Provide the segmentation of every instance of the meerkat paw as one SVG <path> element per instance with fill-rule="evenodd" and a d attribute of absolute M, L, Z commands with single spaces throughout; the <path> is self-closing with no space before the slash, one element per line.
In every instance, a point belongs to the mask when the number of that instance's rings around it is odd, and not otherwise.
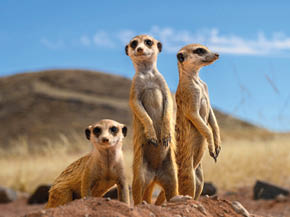
<path fill-rule="evenodd" d="M 148 133 L 148 130 L 146 134 L 147 144 L 150 145 L 154 145 L 156 148 L 158 145 L 158 141 L 156 136 L 155 131 L 150 132 L 150 130 Z"/>
<path fill-rule="evenodd" d="M 163 146 L 168 147 L 170 142 L 171 142 L 171 136 L 170 135 L 162 138 L 162 142 Z"/>
<path fill-rule="evenodd" d="M 209 151 L 210 156 L 214 159 L 215 163 L 217 160 L 217 156 L 215 152 L 213 151 Z"/>
<path fill-rule="evenodd" d="M 158 142 L 157 139 L 151 138 L 149 139 L 147 139 L 147 144 L 150 145 L 154 145 L 156 148 L 158 146 Z"/>

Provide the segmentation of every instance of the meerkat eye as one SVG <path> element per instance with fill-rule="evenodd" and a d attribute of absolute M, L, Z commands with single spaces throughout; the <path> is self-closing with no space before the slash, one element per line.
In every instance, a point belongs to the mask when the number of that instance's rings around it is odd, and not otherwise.
<path fill-rule="evenodd" d="M 136 40 L 132 41 L 130 44 L 131 48 L 135 49 L 137 47 L 138 43 Z"/>
<path fill-rule="evenodd" d="M 114 126 L 113 125 L 110 129 L 111 133 L 115 134 L 118 133 L 118 128 Z"/>
<path fill-rule="evenodd" d="M 96 127 L 93 129 L 93 133 L 98 137 L 101 133 L 102 131 L 100 127 Z"/>
<path fill-rule="evenodd" d="M 150 47 L 154 44 L 153 43 L 151 40 L 147 39 L 143 42 L 148 46 Z"/>
<path fill-rule="evenodd" d="M 194 50 L 193 49 L 193 53 L 200 55 L 203 55 L 208 52 L 203 48 L 198 48 Z"/>

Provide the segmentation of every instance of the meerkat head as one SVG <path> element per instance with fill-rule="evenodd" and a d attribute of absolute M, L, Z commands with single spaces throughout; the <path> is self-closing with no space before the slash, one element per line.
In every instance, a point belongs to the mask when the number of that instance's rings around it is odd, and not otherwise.
<path fill-rule="evenodd" d="M 127 55 L 131 58 L 133 62 L 144 61 L 152 61 L 156 60 L 157 56 L 162 50 L 162 43 L 158 41 L 152 37 L 148 35 L 139 35 L 131 39 L 131 40 L 128 45 L 125 46 L 125 51 Z"/>
<path fill-rule="evenodd" d="M 213 62 L 219 58 L 219 54 L 217 53 L 212 52 L 206 47 L 202 45 L 198 44 L 189 44 L 191 45 L 187 45 L 178 51 L 177 55 L 178 63 L 178 67 L 183 70 L 189 72 L 199 70 L 201 67 L 212 64 Z"/>
<path fill-rule="evenodd" d="M 125 125 L 113 120 L 108 119 L 104 119 L 94 124 L 88 126 L 85 130 L 85 134 L 87 139 L 90 140 L 95 147 L 96 149 L 105 148 L 111 148 L 122 143 L 123 138 L 126 137 L 127 133 L 127 128 Z"/>

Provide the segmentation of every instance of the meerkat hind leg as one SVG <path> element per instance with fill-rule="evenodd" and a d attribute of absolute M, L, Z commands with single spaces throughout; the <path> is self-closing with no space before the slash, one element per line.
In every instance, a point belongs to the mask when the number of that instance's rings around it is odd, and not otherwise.
<path fill-rule="evenodd" d="M 196 183 L 195 170 L 191 167 L 193 166 L 189 166 L 187 167 L 183 167 L 183 169 L 179 171 L 179 191 L 180 195 L 188 195 L 194 198 L 196 189 Z"/>
<path fill-rule="evenodd" d="M 142 171 L 134 171 L 134 173 L 132 185 L 132 191 L 134 203 L 134 205 L 136 205 L 140 204 L 143 200 L 146 188 L 150 183 L 152 180 L 153 182 L 153 174 L 151 174 L 147 171 L 146 166 L 147 165 L 143 165 L 142 168 L 143 168 Z M 147 194 L 149 193 L 148 191 Z"/>
<path fill-rule="evenodd" d="M 164 193 L 165 191 L 165 196 L 168 202 L 172 197 L 178 195 L 178 181 L 176 172 L 174 167 L 172 161 L 169 162 L 167 162 L 166 166 L 162 168 L 162 172 L 157 176 L 157 179 L 158 183 L 162 186 Z M 157 202 L 160 201 L 157 197 Z M 161 192 L 160 194 L 162 194 Z M 160 199 L 162 199 L 161 197 Z"/>
<path fill-rule="evenodd" d="M 155 184 L 155 183 L 153 180 L 146 188 L 144 193 L 143 200 L 144 200 L 148 203 L 151 204 L 152 202 L 152 195 L 154 190 Z"/>
<path fill-rule="evenodd" d="M 196 183 L 196 188 L 195 195 L 194 199 L 197 200 L 200 196 L 202 192 L 204 185 L 204 178 L 202 164 L 200 163 L 198 167 L 195 169 Z"/>
<path fill-rule="evenodd" d="M 73 194 L 71 190 L 69 189 L 56 189 L 54 190 L 49 192 L 49 199 L 47 204 L 45 208 L 51 208 L 66 204 L 67 203 L 73 200 Z"/>

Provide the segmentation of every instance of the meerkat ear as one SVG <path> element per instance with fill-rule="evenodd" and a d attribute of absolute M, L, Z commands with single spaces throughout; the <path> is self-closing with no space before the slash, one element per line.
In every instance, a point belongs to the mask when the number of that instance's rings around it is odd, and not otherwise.
<path fill-rule="evenodd" d="M 178 61 L 181 63 L 183 62 L 185 58 L 183 54 L 182 53 L 178 53 L 177 56 Z"/>
<path fill-rule="evenodd" d="M 91 133 L 89 129 L 87 127 L 85 130 L 85 134 L 87 139 L 90 140 L 90 135 Z"/>
<path fill-rule="evenodd" d="M 123 126 L 122 131 L 124 137 L 126 137 L 127 133 L 127 127 L 125 126 Z"/>
<path fill-rule="evenodd" d="M 125 52 L 127 56 L 128 54 L 128 45 L 125 46 Z"/>
<path fill-rule="evenodd" d="M 157 45 L 159 52 L 159 54 L 162 50 L 162 43 L 160 42 L 158 42 Z"/>

